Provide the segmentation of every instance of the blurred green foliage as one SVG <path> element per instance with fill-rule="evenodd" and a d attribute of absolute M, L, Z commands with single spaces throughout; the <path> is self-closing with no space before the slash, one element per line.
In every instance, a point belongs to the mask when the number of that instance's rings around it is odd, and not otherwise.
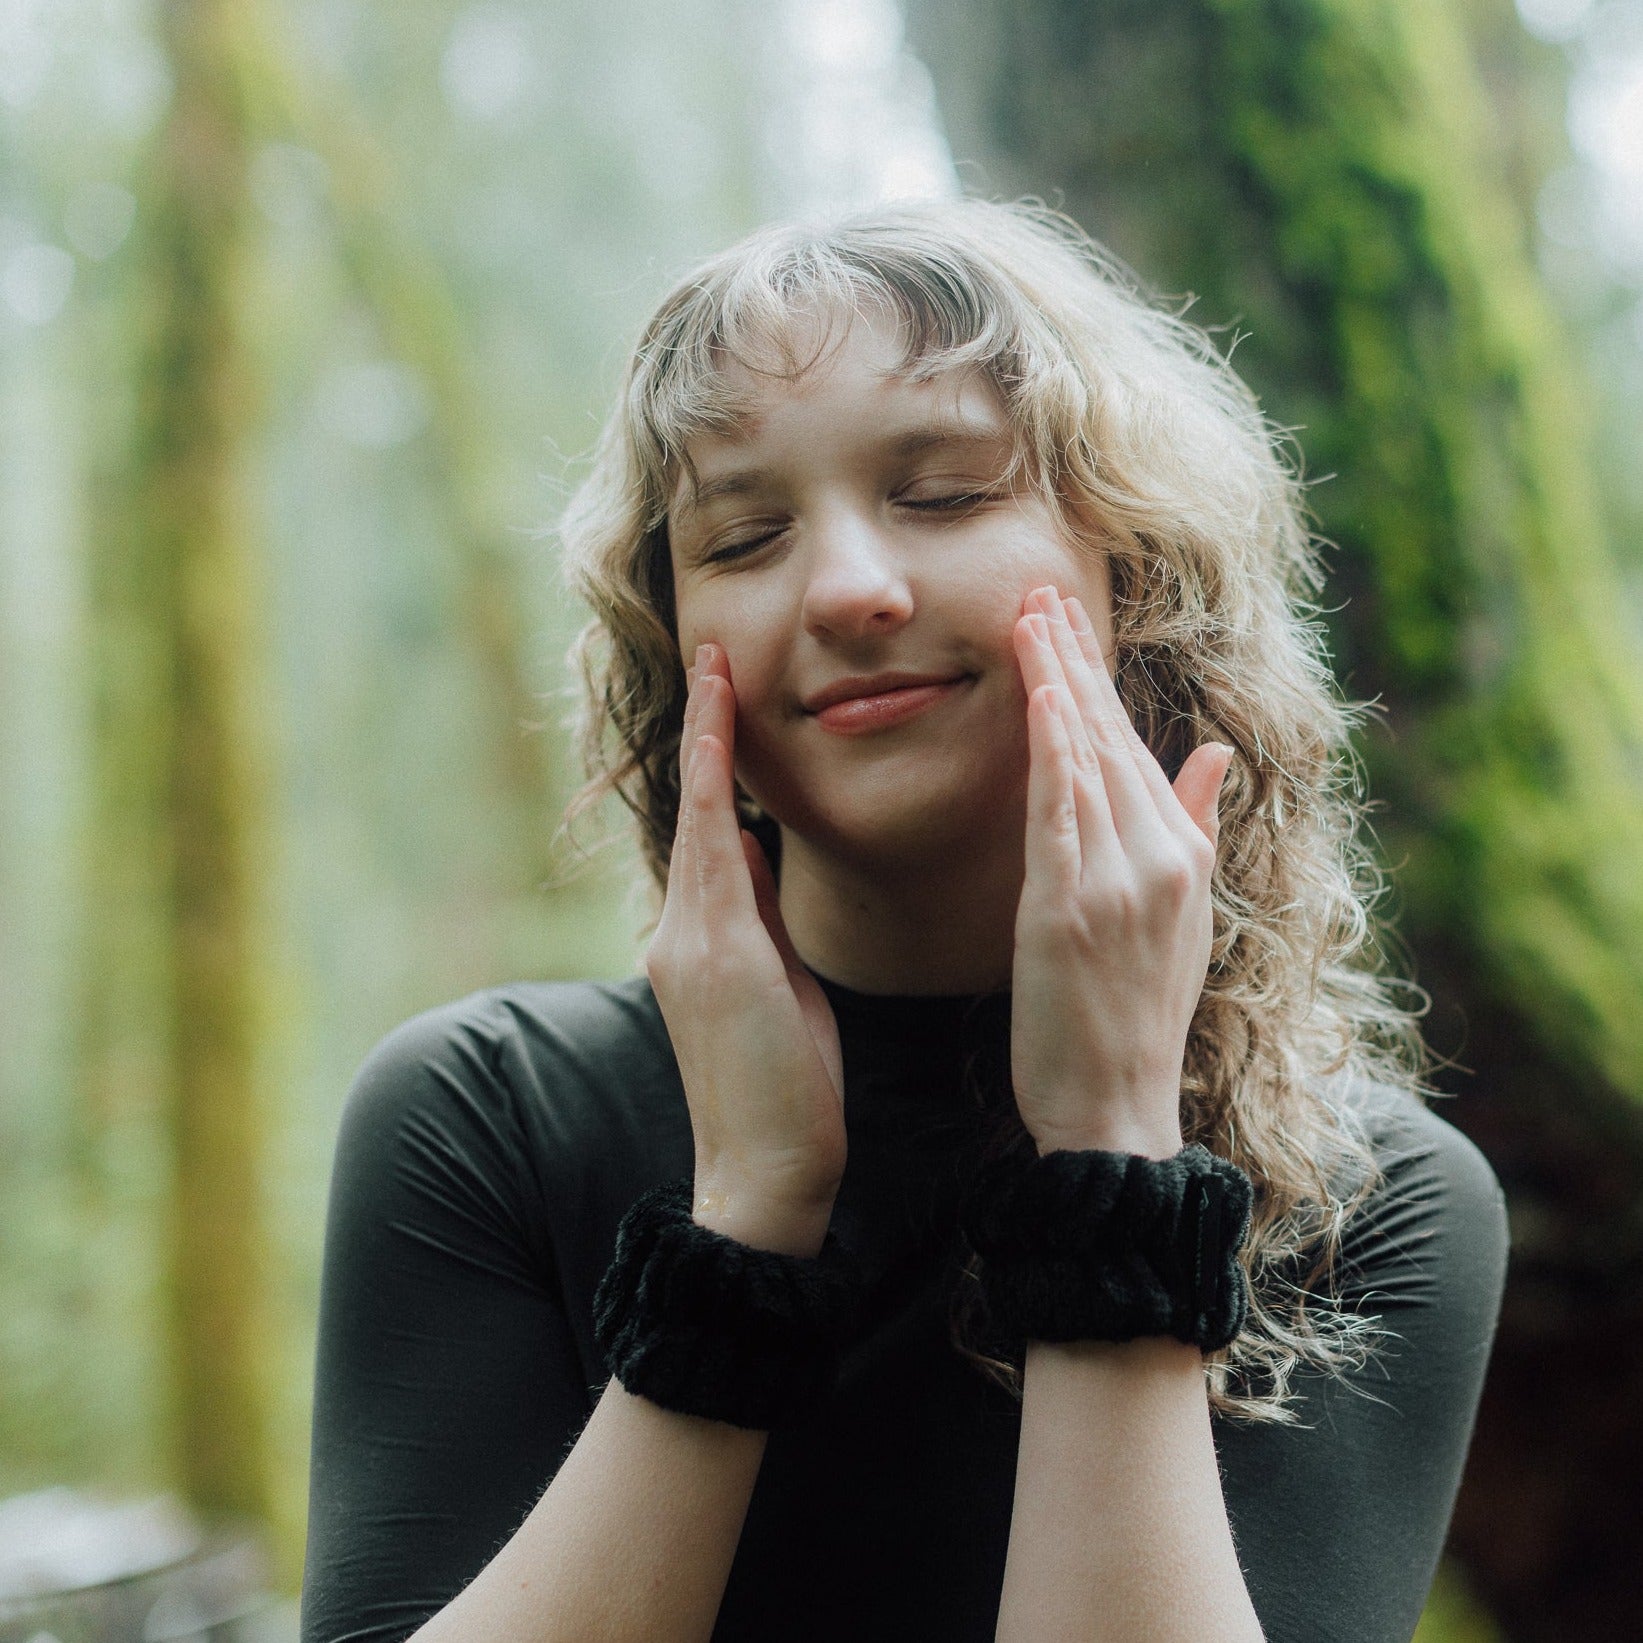
<path fill-rule="evenodd" d="M 1643 730 L 1637 619 L 1598 483 L 1592 398 L 1540 276 L 1526 200 L 1548 167 L 1537 117 L 1518 124 L 1510 99 L 1549 71 L 1500 0 L 1459 8 L 1431 0 L 1122 0 L 1096 9 L 1028 0 L 966 0 L 966 28 L 950 27 L 950 8 L 914 0 L 960 153 L 983 158 L 993 187 L 1049 193 L 1160 290 L 1192 294 L 1191 317 L 1226 333 L 1240 371 L 1302 452 L 1317 529 L 1334 547 L 1324 605 L 1336 668 L 1348 693 L 1380 708 L 1363 744 L 1385 858 L 1397 866 L 1401 926 L 1419 960 L 1421 982 L 1445 998 L 1444 1048 L 1453 1054 L 1458 1000 L 1471 1023 L 1507 1017 L 1542 1049 L 1537 1076 L 1563 1084 L 1593 1122 L 1636 1125 L 1643 1102 L 1643 912 L 1643 784 L 1634 754 Z"/>
<path fill-rule="evenodd" d="M 1452 1561 L 1446 1560 L 1440 1565 L 1425 1609 L 1411 1643 L 1504 1643 L 1504 1636 L 1471 1595 L 1463 1576 Z"/>
<path fill-rule="evenodd" d="M 621 848 L 583 873 L 548 841 L 578 777 L 564 727 L 565 648 L 580 623 L 544 534 L 611 397 L 624 346 L 671 275 L 777 208 L 755 86 L 771 30 L 755 9 L 678 0 L 537 8 L 501 3 L 338 4 L 244 6 L 235 64 L 253 127 L 251 241 L 241 268 L 259 430 L 244 474 L 260 566 L 258 720 L 271 765 L 258 888 L 268 940 L 260 1094 L 269 1119 L 264 1193 L 280 1359 L 272 1372 L 279 1550 L 288 1587 L 300 1566 L 319 1241 L 336 1115 L 353 1070 L 380 1033 L 418 1009 L 505 978 L 630 973 L 642 915 Z M 169 68 L 146 6 L 111 0 L 19 14 L 0 110 L 0 246 L 11 304 L 0 310 L 0 700 L 0 1344 L 0 1495 L 64 1478 L 144 1491 L 163 1479 L 157 1261 L 170 1162 L 156 1111 L 165 1053 L 154 970 L 158 864 L 140 822 L 156 762 L 141 703 L 154 660 L 121 556 L 132 496 L 149 143 L 167 105 Z"/>

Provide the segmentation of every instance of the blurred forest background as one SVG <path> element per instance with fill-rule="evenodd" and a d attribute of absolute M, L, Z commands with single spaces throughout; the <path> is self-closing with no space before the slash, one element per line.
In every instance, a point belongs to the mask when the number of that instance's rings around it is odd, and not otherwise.
<path fill-rule="evenodd" d="M 639 952 L 635 856 L 621 844 L 582 870 L 553 832 L 575 784 L 563 654 L 584 617 L 561 585 L 549 527 L 610 400 L 627 343 L 672 276 L 764 219 L 914 193 L 1039 194 L 1238 344 L 1236 362 L 1304 452 L 1320 531 L 1335 544 L 1329 622 L 1345 687 L 1384 706 L 1364 745 L 1409 964 L 1431 996 L 1446 1115 L 1484 1146 L 1511 1201 L 1514 1266 L 1488 1391 L 1423 1643 L 1611 1639 L 1636 1630 L 1643 1348 L 1643 0 L 1193 0 L 817 0 L 398 0 L 0 0 L 0 1497 L 68 1482 L 136 1498 L 171 1489 L 203 1519 L 263 1524 L 284 1593 L 300 1582 L 318 1263 L 331 1147 L 348 1080 L 377 1037 L 415 1011 L 506 978 L 631 974 Z"/>

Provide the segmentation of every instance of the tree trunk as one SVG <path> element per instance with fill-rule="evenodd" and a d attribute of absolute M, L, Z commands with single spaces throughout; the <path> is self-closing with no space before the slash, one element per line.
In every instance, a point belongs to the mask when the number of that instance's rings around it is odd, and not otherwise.
<path fill-rule="evenodd" d="M 350 279 L 400 358 L 414 368 L 429 394 L 431 466 L 457 571 L 457 613 L 461 633 L 484 679 L 489 763 L 499 792 L 518 818 L 509 835 L 519 846 L 498 891 L 508 897 L 539 892 L 552 873 L 551 822 L 567 798 L 568 739 L 532 686 L 526 595 L 517 555 L 509 545 L 518 532 L 496 516 L 489 465 L 490 420 L 469 362 L 462 316 L 436 259 L 404 229 L 394 160 L 351 106 L 346 88 L 305 63 L 300 73 L 280 35 L 279 19 L 261 3 L 243 6 L 248 85 L 256 92 L 255 126 L 310 147 L 325 162 L 331 186 L 337 249 Z"/>
<path fill-rule="evenodd" d="M 267 1519 L 265 1261 L 259 1205 L 262 1124 L 257 1095 L 259 741 L 252 704 L 258 651 L 241 469 L 252 400 L 238 310 L 246 189 L 246 137 L 233 64 L 233 0 L 164 0 L 158 20 L 173 77 L 173 94 L 143 197 L 150 211 L 146 252 L 152 330 L 140 388 L 133 529 L 159 683 L 152 705 L 157 721 L 143 739 L 160 765 L 157 850 L 167 1027 L 163 1115 L 172 1168 L 165 1267 L 168 1396 L 173 1470 L 187 1501 L 207 1520 Z"/>
<path fill-rule="evenodd" d="M 1434 1003 L 1428 1036 L 1475 1076 L 1448 1068 L 1442 1115 L 1472 1133 L 1496 1166 L 1512 1203 L 1514 1247 L 1506 1307 L 1451 1543 L 1512 1638 L 1580 1643 L 1632 1630 L 1640 1532 L 1632 1502 L 1643 1417 L 1629 1393 L 1643 1342 L 1643 971 L 1643 697 L 1592 478 L 1582 396 L 1534 273 L 1503 154 L 1467 42 L 1439 0 L 913 0 L 910 34 L 935 76 L 956 158 L 986 194 L 1035 193 L 1063 207 L 1160 290 L 1198 293 L 1193 318 L 1246 333 L 1235 358 L 1276 422 L 1299 430 L 1320 532 L 1334 543 L 1331 632 L 1344 687 L 1386 709 L 1364 742 L 1381 843 L 1397 874 L 1399 928 Z"/>

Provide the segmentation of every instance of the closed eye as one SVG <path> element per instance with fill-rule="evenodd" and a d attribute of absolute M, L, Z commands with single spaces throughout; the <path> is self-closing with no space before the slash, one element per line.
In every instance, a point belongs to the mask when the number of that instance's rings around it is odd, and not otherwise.
<path fill-rule="evenodd" d="M 991 492 L 972 492 L 941 497 L 904 501 L 903 506 L 921 510 L 953 510 L 974 505 L 989 499 Z"/>
<path fill-rule="evenodd" d="M 731 542 L 703 556 L 701 563 L 706 564 L 715 564 L 738 559 L 756 551 L 780 535 L 781 531 L 775 531 L 753 538 Z"/>
<path fill-rule="evenodd" d="M 990 491 L 974 491 L 938 497 L 918 499 L 903 499 L 900 505 L 918 511 L 956 513 L 993 499 L 994 493 Z M 704 557 L 702 564 L 714 564 L 736 560 L 755 552 L 780 536 L 783 532 L 776 530 L 755 537 L 728 543 Z"/>

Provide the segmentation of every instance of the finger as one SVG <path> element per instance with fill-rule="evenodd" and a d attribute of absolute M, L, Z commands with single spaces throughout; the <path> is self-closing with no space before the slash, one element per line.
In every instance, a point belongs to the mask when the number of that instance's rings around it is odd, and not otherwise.
<path fill-rule="evenodd" d="M 1136 768 L 1157 810 L 1168 827 L 1182 827 L 1187 820 L 1176 800 L 1169 780 L 1152 751 L 1137 730 L 1121 697 L 1087 613 L 1079 600 L 1074 597 L 1065 602 L 1069 625 L 1090 670 L 1091 679 L 1112 720 L 1118 725 Z"/>
<path fill-rule="evenodd" d="M 728 661 L 721 647 L 706 643 L 697 675 L 696 690 L 699 697 L 692 760 L 693 787 L 696 793 L 696 839 L 697 883 L 703 894 L 717 898 L 721 915 L 739 918 L 757 918 L 757 905 L 741 842 L 742 828 L 735 801 L 734 749 L 736 728 L 735 693 L 728 674 Z M 700 787 L 694 780 L 698 763 L 705 766 Z"/>
<path fill-rule="evenodd" d="M 1218 804 L 1220 793 L 1235 751 L 1224 743 L 1206 743 L 1195 749 L 1182 766 L 1174 785 L 1174 794 L 1193 823 L 1213 845 L 1219 839 Z"/>
<path fill-rule="evenodd" d="M 1061 682 L 1061 672 L 1050 643 L 1045 618 L 1035 613 L 1028 613 L 1019 618 L 1013 633 L 1015 648 L 1029 702 L 1034 691 L 1044 686 L 1058 687 Z"/>
<path fill-rule="evenodd" d="M 1058 889 L 1074 889 L 1081 878 L 1082 848 L 1075 793 L 1073 748 L 1065 720 L 1057 705 L 1055 686 L 1045 683 L 1031 689 L 1028 700 L 1029 769 L 1025 861 L 1027 880 Z"/>
<path fill-rule="evenodd" d="M 695 887 L 699 877 L 694 846 L 696 802 L 687 756 L 687 739 L 693 740 L 693 732 L 682 733 L 680 755 L 680 792 L 667 876 L 662 914 L 657 931 L 678 921 L 680 903 L 687 886 Z M 686 724 L 690 723 L 691 709 L 688 705 Z"/>
<path fill-rule="evenodd" d="M 699 747 L 703 691 L 693 684 L 692 699 L 687 708 L 686 722 L 689 729 L 681 744 L 681 777 L 680 800 L 670 860 L 662 924 L 697 915 L 681 911 L 686 890 L 692 892 L 691 907 L 699 908 L 701 895 L 712 870 L 703 860 L 703 809 L 712 803 L 708 783 L 709 773 L 702 769 L 699 761 L 689 755 Z"/>
<path fill-rule="evenodd" d="M 1121 717 L 1138 768 L 1165 822 L 1184 830 L 1189 825 L 1213 841 L 1215 798 L 1232 760 L 1232 748 L 1226 748 L 1226 762 L 1210 782 L 1207 796 L 1195 780 L 1186 790 L 1181 789 L 1181 774 L 1187 770 L 1184 763 L 1172 782 L 1136 727 L 1101 654 L 1101 644 L 1081 601 L 1072 597 L 1066 603 L 1066 614 L 1095 676 Z M 1223 743 L 1209 743 L 1205 746 L 1227 746 Z"/>
<path fill-rule="evenodd" d="M 688 778 L 689 755 L 699 728 L 701 697 L 696 688 L 697 680 L 708 673 L 717 673 L 724 676 L 727 671 L 722 651 L 709 641 L 696 646 L 694 661 L 686 674 L 688 690 L 686 708 L 681 732 L 680 755 L 680 781 L 682 789 Z"/>
<path fill-rule="evenodd" d="M 1029 600 L 1045 619 L 1072 692 L 1099 745 L 1125 753 L 1134 763 L 1134 748 L 1141 741 L 1111 678 L 1106 658 L 1081 606 L 1077 606 L 1076 617 L 1084 631 L 1075 623 L 1075 600 L 1063 600 L 1054 586 L 1037 589 Z"/>
<path fill-rule="evenodd" d="M 705 734 L 715 735 L 729 747 L 734 747 L 734 692 L 722 667 L 715 646 L 703 645 L 700 652 L 701 660 L 697 667 L 694 689 L 693 737 L 697 742 Z"/>
<path fill-rule="evenodd" d="M 702 648 L 698 646 L 697 660 L 687 672 L 687 697 L 681 732 L 679 755 L 679 775 L 681 798 L 688 784 L 690 753 L 694 742 L 699 703 L 699 694 L 696 687 Z"/>
<path fill-rule="evenodd" d="M 789 974 L 803 970 L 804 966 L 793 944 L 780 909 L 779 890 L 768 859 L 756 836 L 750 830 L 742 829 L 741 841 L 752 885 L 758 913 Z"/>
<path fill-rule="evenodd" d="M 1018 645 L 1029 690 L 1045 684 L 1054 691 L 1054 699 L 1071 752 L 1075 778 L 1075 796 L 1086 858 L 1093 852 L 1123 851 L 1108 795 L 1103 769 L 1096 745 L 1071 696 L 1044 617 L 1035 611 L 1018 624 Z"/>
<path fill-rule="evenodd" d="M 1073 752 L 1073 794 L 1079 826 L 1085 878 L 1093 871 L 1109 870 L 1124 861 L 1124 846 L 1113 816 L 1102 766 L 1068 690 L 1062 686 L 1055 688 L 1055 704 Z"/>
<path fill-rule="evenodd" d="M 1150 793 L 1126 737 L 1127 716 L 1106 679 L 1104 662 L 1099 665 L 1105 689 L 1071 627 L 1056 590 L 1050 588 L 1036 591 L 1032 601 L 1039 607 L 1038 618 L 1045 624 L 1062 677 L 1099 759 L 1110 809 L 1120 838 L 1127 848 L 1143 847 L 1164 823 L 1160 819 L 1157 801 Z"/>
<path fill-rule="evenodd" d="M 757 917 L 757 909 L 740 839 L 740 824 L 733 804 L 733 751 L 719 736 L 704 729 L 697 735 L 692 761 L 690 792 L 693 813 L 691 843 L 695 873 L 695 887 L 702 900 L 720 917 Z"/>
<path fill-rule="evenodd" d="M 1074 596 L 1064 601 L 1064 608 L 1070 630 L 1090 671 L 1090 677 L 1109 716 L 1122 730 L 1125 742 L 1155 799 L 1162 800 L 1169 788 L 1168 779 L 1137 729 L 1121 696 L 1097 635 L 1082 603 Z"/>
<path fill-rule="evenodd" d="M 1021 664 L 1024 682 L 1029 692 L 1045 684 L 1071 699 L 1064 668 L 1051 636 L 1048 617 L 1034 608 L 1026 612 L 1018 622 L 1015 635 L 1018 658 Z M 1099 766 L 1096 747 L 1088 726 L 1078 714 L 1075 701 L 1072 721 L 1066 727 L 1072 754 L 1077 764 Z"/>

